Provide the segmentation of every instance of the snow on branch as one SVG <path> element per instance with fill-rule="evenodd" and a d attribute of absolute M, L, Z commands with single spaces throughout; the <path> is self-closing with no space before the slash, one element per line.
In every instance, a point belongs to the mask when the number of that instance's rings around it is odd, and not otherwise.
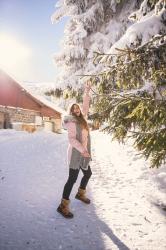
<path fill-rule="evenodd" d="M 104 19 L 103 8 L 102 4 L 100 2 L 96 2 L 92 7 L 87 10 L 88 11 L 80 15 L 75 16 L 74 19 L 76 19 L 78 23 L 79 22 L 84 24 L 84 27 L 87 32 L 90 33 L 95 30 L 97 29 L 98 23 L 102 23 Z"/>

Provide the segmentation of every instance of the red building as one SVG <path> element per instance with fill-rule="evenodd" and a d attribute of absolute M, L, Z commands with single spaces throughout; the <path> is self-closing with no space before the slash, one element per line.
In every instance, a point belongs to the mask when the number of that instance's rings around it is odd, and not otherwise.
<path fill-rule="evenodd" d="M 35 96 L 27 90 L 23 86 L 8 75 L 4 71 L 0 70 L 0 127 L 3 128 L 14 127 L 18 123 L 22 125 L 22 129 L 27 128 L 33 127 L 34 130 L 43 128 L 47 130 L 51 130 L 58 133 L 61 129 L 61 120 L 62 112 L 56 108 L 54 104 L 41 97 Z"/>

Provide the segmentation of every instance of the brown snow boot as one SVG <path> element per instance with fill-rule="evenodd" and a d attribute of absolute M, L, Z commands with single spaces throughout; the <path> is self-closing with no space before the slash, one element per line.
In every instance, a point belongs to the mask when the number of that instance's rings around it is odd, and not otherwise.
<path fill-rule="evenodd" d="M 66 218 L 73 218 L 73 214 L 70 212 L 69 207 L 70 200 L 64 199 L 63 200 L 62 198 L 61 203 L 57 209 L 57 213 L 58 212 L 64 216 Z"/>
<path fill-rule="evenodd" d="M 90 204 L 90 199 L 87 198 L 85 194 L 86 194 L 86 190 L 84 189 L 79 188 L 77 193 L 75 197 L 76 199 L 80 200 L 85 203 L 88 204 Z"/>

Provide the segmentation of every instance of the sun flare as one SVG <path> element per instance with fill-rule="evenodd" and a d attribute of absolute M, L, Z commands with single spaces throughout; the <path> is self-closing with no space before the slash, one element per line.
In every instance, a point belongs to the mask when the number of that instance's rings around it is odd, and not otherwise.
<path fill-rule="evenodd" d="M 0 34 L 0 68 L 3 69 L 9 73 L 18 76 L 20 75 L 20 71 L 25 70 L 25 67 L 23 67 L 27 64 L 29 56 L 31 55 L 31 50 L 28 48 L 22 43 L 17 39 L 9 35 L 4 34 Z"/>

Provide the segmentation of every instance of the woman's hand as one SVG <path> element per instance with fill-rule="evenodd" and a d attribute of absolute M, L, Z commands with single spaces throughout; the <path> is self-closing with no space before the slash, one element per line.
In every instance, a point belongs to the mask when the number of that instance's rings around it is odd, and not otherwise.
<path fill-rule="evenodd" d="M 89 153 L 86 151 L 81 154 L 81 155 L 86 158 L 90 158 L 91 157 Z"/>

